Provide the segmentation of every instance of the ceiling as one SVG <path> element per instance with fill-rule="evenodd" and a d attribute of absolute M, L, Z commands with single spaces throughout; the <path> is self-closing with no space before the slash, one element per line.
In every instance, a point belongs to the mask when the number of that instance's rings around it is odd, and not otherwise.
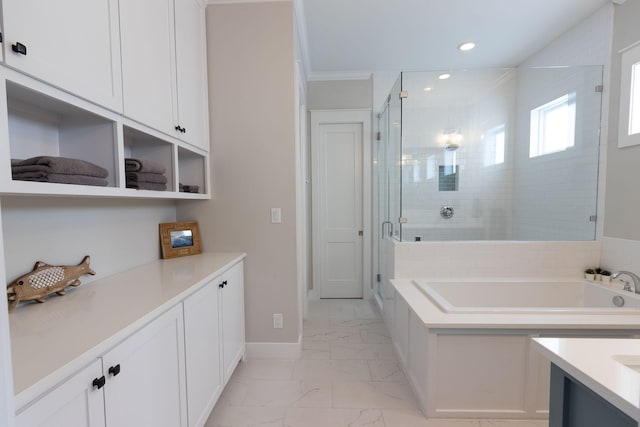
<path fill-rule="evenodd" d="M 612 0 L 368 0 L 294 0 L 304 27 L 301 31 L 306 53 L 307 72 L 311 75 L 334 74 L 353 72 L 431 70 L 490 67 L 509 67 L 517 65 Z M 469 40 L 475 41 L 478 47 L 468 52 L 461 52 L 456 48 L 460 43 Z"/>

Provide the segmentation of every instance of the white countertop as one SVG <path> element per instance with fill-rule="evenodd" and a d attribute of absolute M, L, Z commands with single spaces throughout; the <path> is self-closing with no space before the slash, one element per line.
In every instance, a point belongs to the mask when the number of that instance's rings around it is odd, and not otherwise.
<path fill-rule="evenodd" d="M 43 391 L 55 386 L 91 362 L 135 331 L 194 292 L 244 258 L 245 253 L 206 253 L 185 257 L 156 261 L 74 288 L 68 288 L 65 297 L 52 296 L 42 304 L 32 303 L 19 306 L 9 316 L 10 324 L 15 402 L 18 409 L 36 397 Z"/>
<path fill-rule="evenodd" d="M 636 365 L 640 369 L 640 340 L 632 339 L 565 338 L 534 338 L 534 348 L 543 354 L 552 362 L 635 420 L 640 422 L 640 372 L 624 364 Z"/>
<path fill-rule="evenodd" d="M 410 306 L 427 328 L 456 328 L 479 329 L 552 329 L 556 330 L 601 329 L 613 329 L 640 330 L 640 315 L 630 314 L 613 315 L 609 314 L 546 314 L 542 315 L 534 313 L 512 314 L 500 313 L 496 314 L 476 313 L 445 313 L 414 285 L 412 279 L 396 279 L 391 281 L 396 291 Z"/>

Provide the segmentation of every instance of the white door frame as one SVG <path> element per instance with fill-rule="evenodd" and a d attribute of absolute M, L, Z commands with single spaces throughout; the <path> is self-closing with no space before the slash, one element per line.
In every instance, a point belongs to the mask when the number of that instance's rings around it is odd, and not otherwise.
<path fill-rule="evenodd" d="M 312 155 L 319 139 L 319 133 L 320 125 L 328 123 L 335 124 L 361 123 L 363 132 L 362 173 L 363 192 L 362 196 L 363 256 L 362 276 L 363 280 L 363 299 L 369 299 L 372 295 L 373 274 L 372 269 L 372 137 L 372 109 L 346 109 L 344 110 L 311 110 L 311 137 Z M 313 227 L 312 231 L 313 265 L 319 265 L 320 259 L 319 240 L 315 238 L 319 233 L 319 226 L 316 221 L 312 221 Z M 319 287 L 320 279 L 320 272 L 313 268 L 313 289 L 309 296 L 312 299 L 319 299 L 320 291 Z M 312 199 L 318 199 L 317 186 L 313 184 L 319 180 L 318 172 L 312 168 Z M 317 206 L 312 206 L 312 218 L 318 218 Z"/>

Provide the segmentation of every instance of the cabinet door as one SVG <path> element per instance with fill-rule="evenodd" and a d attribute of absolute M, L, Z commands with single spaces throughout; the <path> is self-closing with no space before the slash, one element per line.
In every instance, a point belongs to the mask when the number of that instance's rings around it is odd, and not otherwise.
<path fill-rule="evenodd" d="M 96 360 L 90 365 L 79 372 L 71 378 L 16 416 L 16 427 L 105 427 L 103 387 L 99 389 L 93 386 L 93 381 L 102 377 L 102 364 L 100 360 Z"/>
<path fill-rule="evenodd" d="M 197 0 L 175 0 L 176 57 L 178 109 L 178 123 L 186 131 L 177 135 L 182 139 L 195 146 L 209 151 L 207 86 L 206 81 L 205 20 L 204 10 Z"/>
<path fill-rule="evenodd" d="M 184 301 L 185 347 L 189 427 L 204 425 L 222 389 L 222 381 L 220 359 L 219 320 L 218 300 L 219 292 L 217 281 L 213 281 L 192 295 Z"/>
<path fill-rule="evenodd" d="M 173 0 L 128 0 L 120 2 L 120 20 L 124 114 L 130 118 L 169 134 L 174 135 L 175 99 L 175 67 L 173 31 Z"/>
<path fill-rule="evenodd" d="M 244 356 L 245 346 L 244 307 L 243 263 L 239 263 L 233 267 L 223 275 L 222 282 L 226 281 L 225 287 L 221 289 L 221 301 L 222 323 L 221 327 L 223 347 L 223 374 L 224 384 L 228 381 L 240 359 Z"/>
<path fill-rule="evenodd" d="M 111 109 L 122 112 L 122 100 L 119 50 L 120 46 L 117 15 L 118 7 L 118 0 L 2 0 L 2 7 L 4 26 L 3 34 L 6 64 L 61 88 Z M 26 55 L 14 51 L 11 46 L 25 45 Z"/>
<path fill-rule="evenodd" d="M 182 305 L 178 305 L 156 319 L 117 346 L 103 357 L 103 363 L 107 379 L 105 389 L 105 403 L 106 421 L 108 426 L 128 427 L 152 426 L 157 427 L 186 427 L 186 390 L 184 370 L 184 326 L 182 312 Z M 117 373 L 111 374 L 113 368 L 119 369 Z"/>

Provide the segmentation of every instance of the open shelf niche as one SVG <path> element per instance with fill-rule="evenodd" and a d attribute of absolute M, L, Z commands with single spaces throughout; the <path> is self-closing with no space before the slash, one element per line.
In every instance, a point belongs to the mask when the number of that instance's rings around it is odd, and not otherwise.
<path fill-rule="evenodd" d="M 123 126 L 124 146 L 124 152 L 125 158 L 132 158 L 140 160 L 142 162 L 149 161 L 164 166 L 167 180 L 167 187 L 166 191 L 177 191 L 174 168 L 174 145 L 137 129 L 125 125 Z"/>
<path fill-rule="evenodd" d="M 116 163 L 116 122 L 112 120 L 77 107 L 60 100 L 38 92 L 7 80 L 6 84 L 10 159 L 25 159 L 38 156 L 58 156 L 84 160 L 105 168 L 108 172 L 107 187 L 117 187 L 118 167 Z M 43 183 L 32 183 L 38 185 Z"/>
<path fill-rule="evenodd" d="M 209 194 L 209 189 L 207 185 L 207 177 L 206 170 L 207 157 L 197 154 L 182 147 L 178 147 L 178 169 L 179 183 L 189 187 L 198 186 L 198 194 Z"/>

